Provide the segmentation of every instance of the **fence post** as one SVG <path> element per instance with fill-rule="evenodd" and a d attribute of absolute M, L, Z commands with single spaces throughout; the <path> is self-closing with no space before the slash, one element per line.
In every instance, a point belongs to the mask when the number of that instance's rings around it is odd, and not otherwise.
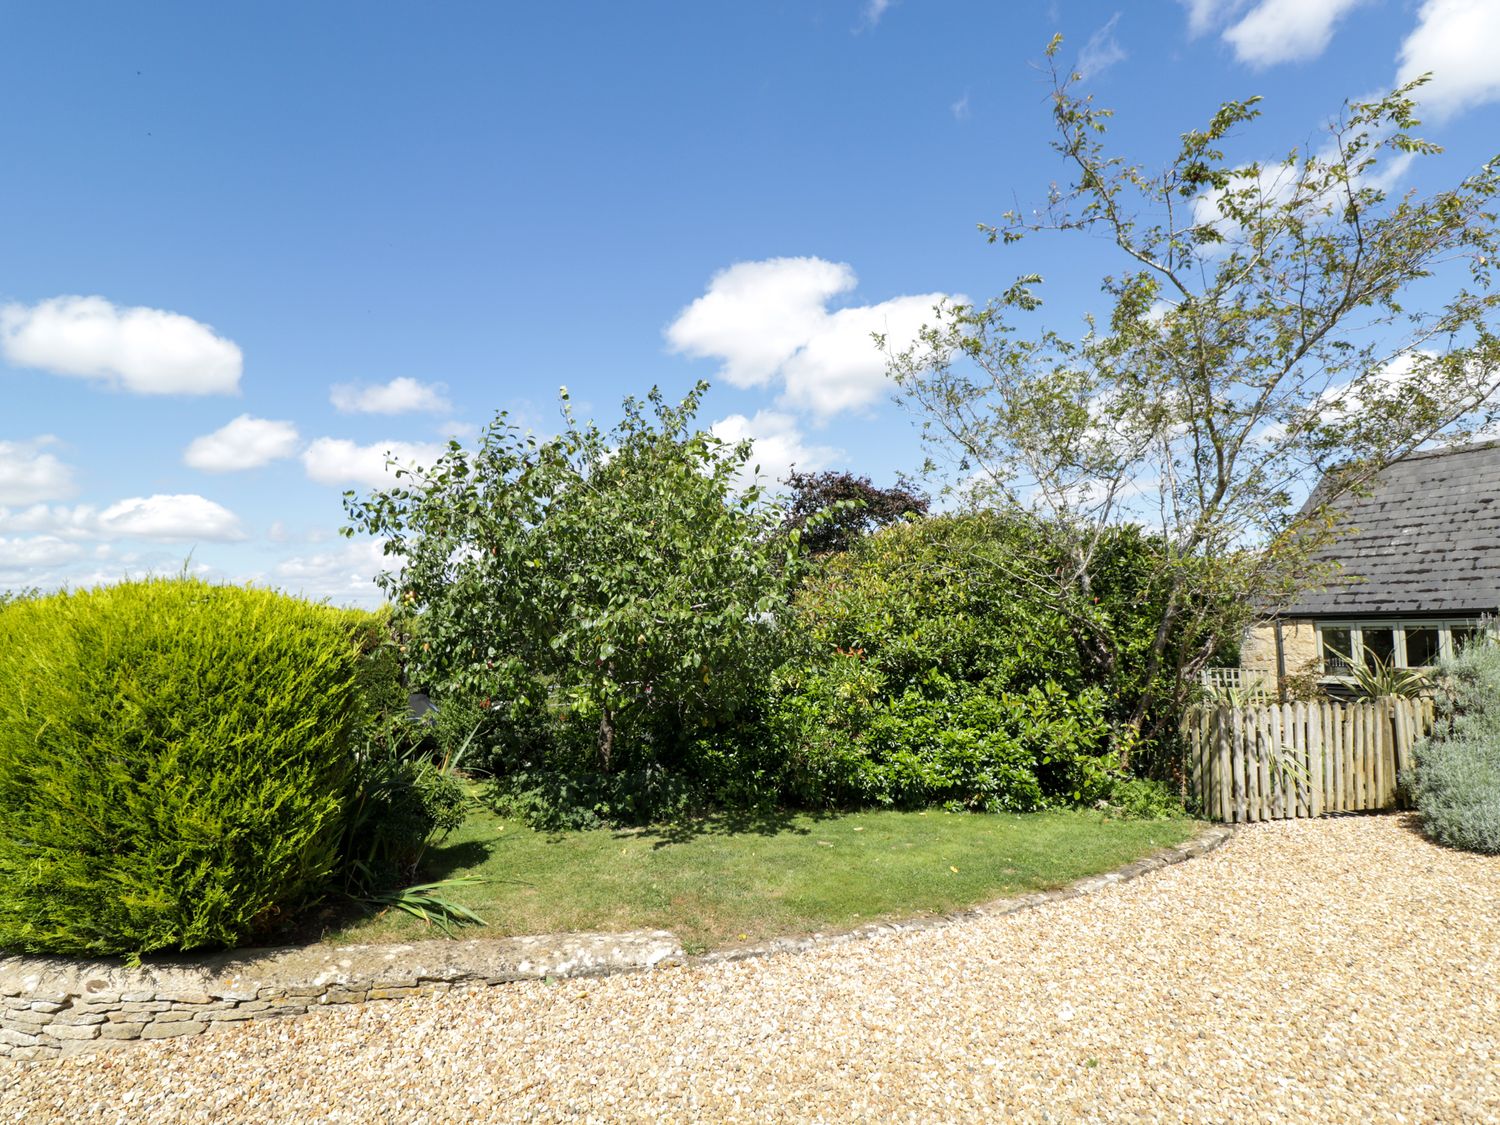
<path fill-rule="evenodd" d="M 1320 702 L 1311 702 L 1306 705 L 1308 714 L 1308 815 L 1315 817 L 1323 816 L 1324 806 L 1323 779 L 1324 775 L 1323 766 L 1324 725 L 1325 709 Z"/>
<path fill-rule="evenodd" d="M 1227 705 L 1221 705 L 1216 712 L 1215 767 L 1217 772 L 1218 806 L 1221 820 L 1228 821 L 1238 819 L 1234 802 L 1233 750 L 1231 746 L 1232 726 Z"/>
<path fill-rule="evenodd" d="M 1187 782 L 1190 795 L 1193 800 L 1200 808 L 1206 805 L 1202 789 L 1199 751 L 1201 740 L 1201 706 L 1191 706 L 1184 711 L 1179 733 L 1187 755 Z"/>
<path fill-rule="evenodd" d="M 1299 731 L 1294 719 L 1294 711 L 1291 703 L 1283 703 L 1280 708 L 1280 736 L 1277 747 L 1281 766 L 1282 815 L 1286 818 L 1295 818 L 1298 814 L 1300 779 L 1306 773 L 1302 768 L 1302 754 L 1305 749 L 1305 734 Z"/>
<path fill-rule="evenodd" d="M 1226 818 L 1238 822 L 1245 822 L 1248 818 L 1248 804 L 1246 774 L 1246 744 L 1244 726 L 1244 713 L 1242 708 L 1226 708 L 1221 712 L 1229 721 L 1223 725 L 1221 735 L 1223 751 L 1227 763 L 1226 777 L 1230 784 L 1225 787 L 1231 796 L 1231 816 Z"/>

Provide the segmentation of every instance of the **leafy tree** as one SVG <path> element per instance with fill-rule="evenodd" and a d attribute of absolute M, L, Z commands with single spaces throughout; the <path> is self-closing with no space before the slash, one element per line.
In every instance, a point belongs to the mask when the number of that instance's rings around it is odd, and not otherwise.
<path fill-rule="evenodd" d="M 784 482 L 791 490 L 783 524 L 785 530 L 801 530 L 804 547 L 815 555 L 848 550 L 856 538 L 904 518 L 926 516 L 929 504 L 927 497 L 899 486 L 887 489 L 876 488 L 868 478 L 847 472 L 800 473 L 793 470 Z"/>
<path fill-rule="evenodd" d="M 1051 327 L 1024 335 L 1019 320 L 1041 308 L 1040 276 L 1025 275 L 987 305 L 951 307 L 890 365 L 908 401 L 921 407 L 934 454 L 947 454 L 974 500 L 1021 513 L 1056 549 L 1007 561 L 1009 580 L 1043 594 L 1072 621 L 1106 668 L 1139 659 L 1147 687 L 1115 732 L 1122 759 L 1140 738 L 1162 733 L 1205 663 L 1255 614 L 1317 576 L 1308 561 L 1333 532 L 1334 507 L 1386 465 L 1433 439 L 1457 440 L 1488 420 L 1484 409 L 1500 376 L 1493 279 L 1500 163 L 1491 161 L 1449 190 L 1392 197 L 1387 187 L 1410 163 L 1440 150 L 1415 136 L 1414 83 L 1374 102 L 1346 104 L 1322 145 L 1292 150 L 1280 163 L 1236 165 L 1222 151 L 1229 136 L 1258 117 L 1257 99 L 1225 103 L 1204 129 L 1184 133 L 1176 155 L 1158 172 L 1128 162 L 1105 148 L 1111 113 L 1073 90 L 1078 76 L 1055 77 L 1055 147 L 1073 171 L 1071 186 L 1054 189 L 1044 208 L 985 228 L 991 241 L 1011 244 L 1036 231 L 1084 234 L 1117 250 L 1122 268 L 1101 282 L 1112 309 L 1073 337 Z M 1153 581 L 1162 609 L 1151 643 L 1135 654 L 1122 649 L 1101 615 L 1092 564 L 1112 529 L 1124 521 L 1146 526 L 1163 544 Z M 1319 476 L 1324 482 L 1304 507 L 1298 503 Z"/>
<path fill-rule="evenodd" d="M 400 471 L 397 487 L 345 500 L 351 528 L 385 538 L 385 553 L 400 564 L 378 580 L 396 604 L 397 626 L 407 633 L 410 679 L 431 688 L 440 704 L 475 703 L 492 717 L 490 736 L 513 761 L 549 755 L 546 773 L 587 768 L 599 775 L 678 768 L 704 733 L 744 721 L 762 699 L 783 643 L 779 613 L 802 570 L 797 536 L 776 538 L 777 517 L 754 488 L 739 490 L 734 482 L 750 454 L 749 444 L 729 445 L 692 426 L 705 383 L 673 408 L 653 389 L 646 402 L 626 399 L 623 421 L 611 432 L 575 422 L 563 396 L 566 427 L 559 436 L 539 441 L 498 415 L 471 452 L 454 442 L 436 466 Z"/>
<path fill-rule="evenodd" d="M 17 590 L 0 590 L 0 609 L 40 596 L 40 591 L 34 587 Z"/>

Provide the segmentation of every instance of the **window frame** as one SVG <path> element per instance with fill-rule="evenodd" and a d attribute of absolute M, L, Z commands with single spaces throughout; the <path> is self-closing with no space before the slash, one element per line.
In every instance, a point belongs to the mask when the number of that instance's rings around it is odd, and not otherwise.
<path fill-rule="evenodd" d="M 1407 658 L 1407 628 L 1437 628 L 1439 635 L 1439 660 L 1451 659 L 1454 654 L 1452 634 L 1454 630 L 1471 630 L 1479 634 L 1492 633 L 1491 623 L 1484 618 L 1449 616 L 1423 617 L 1410 616 L 1395 618 L 1355 617 L 1314 621 L 1319 674 L 1324 680 L 1349 681 L 1353 676 L 1328 672 L 1324 631 L 1347 630 L 1350 636 L 1350 660 L 1354 667 L 1363 667 L 1364 657 L 1363 633 L 1365 629 L 1392 631 L 1395 668 L 1410 669 Z"/>

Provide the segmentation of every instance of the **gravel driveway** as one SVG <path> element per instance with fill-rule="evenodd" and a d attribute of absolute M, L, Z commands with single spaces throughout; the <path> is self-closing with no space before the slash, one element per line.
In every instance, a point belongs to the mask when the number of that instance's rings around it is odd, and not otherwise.
<path fill-rule="evenodd" d="M 803 954 L 558 985 L 532 984 L 319 1011 L 303 1019 L 221 1027 L 199 1039 L 153 1043 L 76 1061 L 0 1067 L 0 1119 L 33 1121 L 683 1121 L 929 1121 L 1500 1122 L 1500 860 L 1447 851 L 1423 841 L 1404 818 L 1385 816 L 1251 826 L 1218 852 L 1094 895 L 1021 913 Z"/>

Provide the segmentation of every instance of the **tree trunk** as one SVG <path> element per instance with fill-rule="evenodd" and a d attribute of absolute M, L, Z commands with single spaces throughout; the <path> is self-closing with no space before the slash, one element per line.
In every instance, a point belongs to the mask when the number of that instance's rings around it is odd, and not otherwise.
<path fill-rule="evenodd" d="M 604 707 L 601 717 L 598 740 L 598 751 L 599 761 L 602 771 L 606 774 L 611 773 L 612 763 L 612 755 L 615 737 L 615 729 L 613 711 Z"/>

